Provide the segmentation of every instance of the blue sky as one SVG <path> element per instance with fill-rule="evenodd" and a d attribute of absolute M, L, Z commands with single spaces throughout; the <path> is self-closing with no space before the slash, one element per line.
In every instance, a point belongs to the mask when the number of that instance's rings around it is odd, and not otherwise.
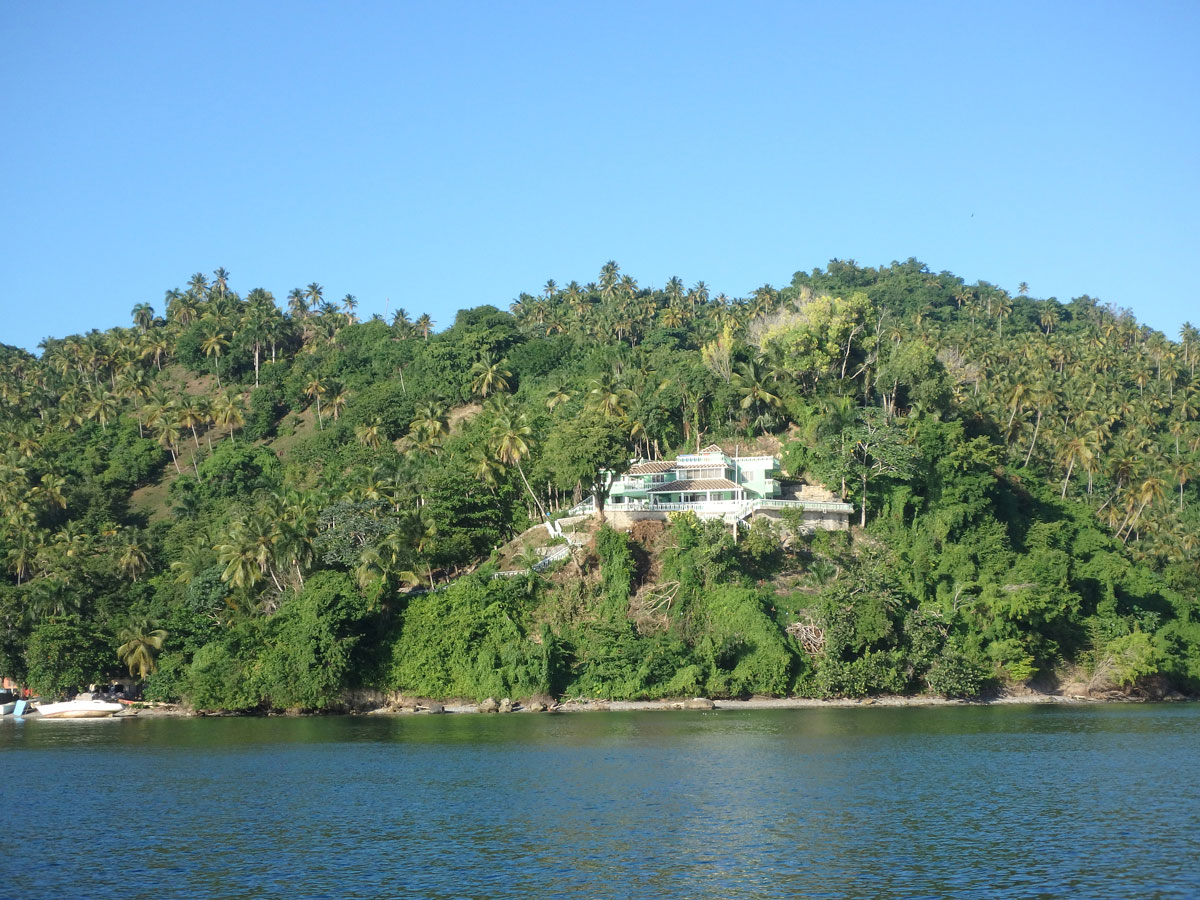
<path fill-rule="evenodd" d="M 874 265 L 915 256 L 933 268 L 1065 300 L 1084 292 L 1123 307 L 1174 337 L 1184 319 L 1200 320 L 1200 302 L 1187 274 L 1200 257 L 1200 9 L 1197 3 L 910 4 L 890 3 L 210 3 L 7 3 L 0 7 L 0 122 L 0 270 L 4 283 L 0 341 L 33 349 L 41 338 L 129 324 L 133 304 L 150 301 L 161 313 L 163 291 L 224 265 L 238 291 L 264 286 L 282 300 L 290 289 L 317 280 L 330 300 L 355 293 L 363 316 L 401 306 L 447 325 L 456 309 L 538 291 L 546 279 L 592 281 L 609 258 L 644 284 L 661 286 L 672 274 L 736 296 L 838 257 Z"/>

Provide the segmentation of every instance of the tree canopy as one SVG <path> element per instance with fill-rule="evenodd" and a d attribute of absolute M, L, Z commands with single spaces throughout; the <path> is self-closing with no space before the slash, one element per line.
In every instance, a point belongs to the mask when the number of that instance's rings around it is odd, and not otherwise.
<path fill-rule="evenodd" d="M 957 695 L 1066 677 L 1113 689 L 1200 688 L 1200 496 L 1200 332 L 1186 323 L 1175 340 L 1086 295 L 1064 302 L 939 273 L 912 259 L 877 268 L 840 260 L 734 299 L 675 277 L 656 289 L 605 262 L 595 283 L 553 282 L 510 303 L 462 309 L 442 331 L 428 313 L 358 321 L 354 296 L 331 303 L 317 281 L 291 291 L 282 305 L 263 287 L 240 294 L 224 268 L 132 308 L 130 326 L 43 340 L 39 357 L 0 344 L 0 667 L 50 693 L 129 671 L 145 680 L 150 695 L 221 708 L 328 707 L 349 687 L 370 686 L 437 695 L 537 692 L 621 696 L 766 693 L 823 696 L 918 690 Z M 820 482 L 856 506 L 852 533 L 804 535 L 759 523 L 739 529 L 681 520 L 653 534 L 598 533 L 591 544 L 519 583 L 493 576 L 505 543 L 595 493 L 602 513 L 610 479 L 638 456 L 665 460 L 713 442 L 779 455 L 791 482 Z"/>

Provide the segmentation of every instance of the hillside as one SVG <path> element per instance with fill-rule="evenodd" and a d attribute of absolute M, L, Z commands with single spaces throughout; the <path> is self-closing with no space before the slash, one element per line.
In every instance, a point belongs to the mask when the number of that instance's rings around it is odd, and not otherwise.
<path fill-rule="evenodd" d="M 223 269 L 167 293 L 164 314 L 139 303 L 131 327 L 45 340 L 41 357 L 0 346 L 0 431 L 4 432 L 0 536 L 0 673 L 53 693 L 129 669 L 145 675 L 147 695 L 215 709 L 326 708 L 350 688 L 370 687 L 435 697 L 751 695 L 854 696 L 925 691 L 957 697 L 1067 678 L 1106 693 L 1200 689 L 1197 467 L 1200 463 L 1197 331 L 1187 324 L 1176 342 L 1085 296 L 1064 303 L 933 272 L 912 260 L 876 270 L 841 261 L 735 300 L 673 279 L 662 289 L 644 288 L 609 262 L 593 285 L 547 283 L 538 296 L 464 310 L 441 332 L 427 315 L 356 322 L 353 297 L 331 304 L 316 283 L 291 292 L 283 307 L 263 288 L 237 294 Z M 761 522 L 741 534 L 687 517 L 626 535 L 591 522 L 588 539 L 559 562 L 518 577 L 492 578 L 496 570 L 532 567 L 537 547 L 510 541 L 587 496 L 598 469 L 622 469 L 630 457 L 668 458 L 713 442 L 778 452 L 786 472 L 838 489 L 856 508 L 854 530 L 791 540 Z"/>

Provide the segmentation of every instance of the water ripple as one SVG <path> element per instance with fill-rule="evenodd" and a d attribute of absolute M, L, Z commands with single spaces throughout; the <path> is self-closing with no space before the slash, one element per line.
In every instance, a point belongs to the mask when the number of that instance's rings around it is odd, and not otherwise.
<path fill-rule="evenodd" d="M 0 727 L 0 827 L 15 853 L 0 898 L 463 897 L 850 898 L 1200 897 L 1200 791 L 1190 777 L 1200 740 L 1200 710 L 1193 706 L 1085 708 L 849 709 L 537 716 L 109 721 L 102 723 L 5 722 Z"/>

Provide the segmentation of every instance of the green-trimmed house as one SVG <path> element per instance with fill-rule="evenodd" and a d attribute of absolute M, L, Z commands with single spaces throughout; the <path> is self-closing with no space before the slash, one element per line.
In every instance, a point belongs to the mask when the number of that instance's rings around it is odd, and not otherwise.
<path fill-rule="evenodd" d="M 775 517 L 787 509 L 803 511 L 805 530 L 848 528 L 853 507 L 818 486 L 806 485 L 788 496 L 783 496 L 779 479 L 779 459 L 769 456 L 730 456 L 714 444 L 695 453 L 683 454 L 670 461 L 635 460 L 625 474 L 612 480 L 605 512 L 618 516 L 628 512 L 630 519 L 665 518 L 669 512 L 691 511 L 701 518 L 722 518 L 728 521 L 742 520 L 759 513 Z M 571 512 L 586 512 L 594 509 L 594 497 L 589 499 Z"/>

